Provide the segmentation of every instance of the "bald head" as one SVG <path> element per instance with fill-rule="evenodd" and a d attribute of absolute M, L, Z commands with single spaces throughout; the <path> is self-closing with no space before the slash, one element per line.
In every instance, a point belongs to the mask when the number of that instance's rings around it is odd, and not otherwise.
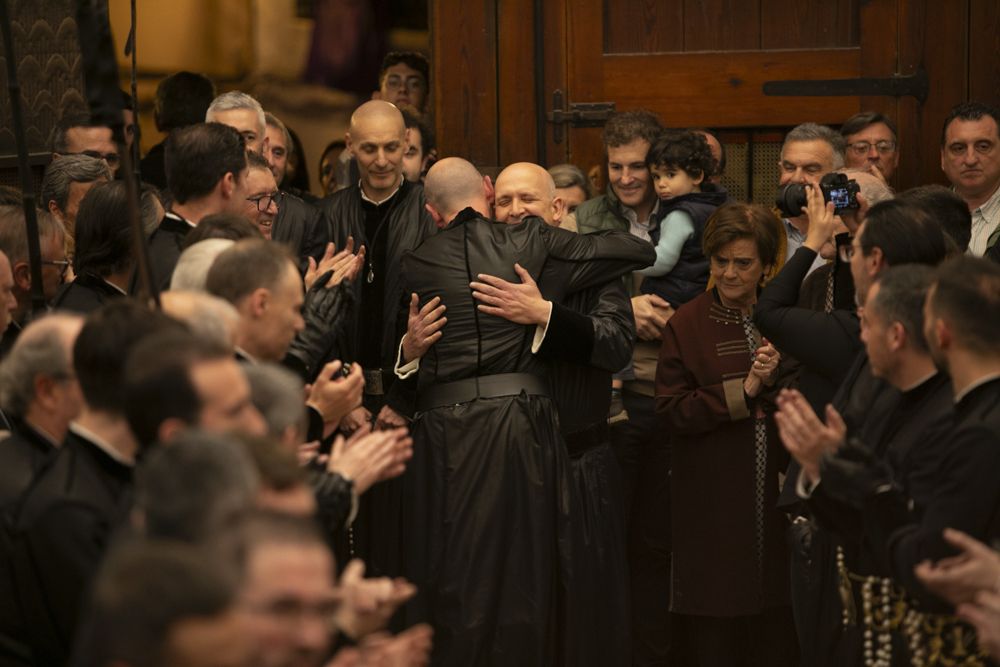
<path fill-rule="evenodd" d="M 563 214 L 561 202 L 557 195 L 554 181 L 548 171 L 537 164 L 522 162 L 510 165 L 499 174 L 496 183 L 495 213 L 497 221 L 515 224 L 531 216 L 541 217 L 547 224 L 558 226 Z"/>
<path fill-rule="evenodd" d="M 490 208 L 483 177 L 472 163 L 460 158 L 446 158 L 436 163 L 428 172 L 424 185 L 428 209 L 439 226 L 444 226 L 451 222 L 458 213 L 467 207 L 471 207 L 486 218 L 490 218 Z"/>
<path fill-rule="evenodd" d="M 405 131 L 405 124 L 402 114 L 396 106 L 388 102 L 380 100 L 373 100 L 360 105 L 351 115 L 348 134 L 353 134 L 373 124 L 395 128 L 401 133 Z"/>
<path fill-rule="evenodd" d="M 402 114 L 393 104 L 379 100 L 373 100 L 361 105 L 352 115 L 346 138 L 347 147 L 356 160 L 361 178 L 361 186 L 367 198 L 380 203 L 389 198 L 401 184 L 403 167 L 402 160 L 406 145 L 406 129 Z"/>

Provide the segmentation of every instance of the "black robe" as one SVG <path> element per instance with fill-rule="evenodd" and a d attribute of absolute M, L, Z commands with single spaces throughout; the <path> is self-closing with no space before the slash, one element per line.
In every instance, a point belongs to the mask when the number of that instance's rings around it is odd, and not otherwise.
<path fill-rule="evenodd" d="M 566 664 L 599 666 L 629 663 L 631 637 L 630 632 L 624 506 L 621 471 L 610 445 L 607 418 L 610 407 L 612 374 L 630 362 L 636 334 L 630 301 L 621 280 L 571 294 L 561 303 L 554 303 L 545 338 L 537 354 L 551 361 L 550 386 L 569 454 L 574 504 L 572 508 L 573 570 L 567 593 L 565 647 Z"/>
<path fill-rule="evenodd" d="M 37 476 L 23 498 L 13 522 L 11 541 L 11 564 L 16 591 L 15 595 L 24 623 L 24 640 L 32 649 L 37 665 L 63 665 L 69 656 L 85 595 L 114 532 L 126 522 L 131 500 L 133 468 L 113 458 L 106 452 L 71 428 L 62 449 Z"/>
<path fill-rule="evenodd" d="M 99 276 L 85 272 L 77 276 L 75 280 L 63 286 L 58 293 L 52 304 L 53 309 L 78 313 L 84 315 L 98 309 L 109 302 L 127 296 Z"/>
<path fill-rule="evenodd" d="M 406 573 L 420 591 L 407 610 L 407 620 L 426 620 L 435 628 L 434 661 L 443 665 L 551 665 L 561 661 L 559 604 L 565 602 L 564 590 L 571 580 L 573 538 L 569 523 L 572 498 L 568 462 L 553 402 L 548 396 L 511 391 L 511 395 L 476 399 L 418 411 L 413 424 L 414 456 L 406 475 L 405 517 Z M 468 283 L 480 272 L 519 282 L 512 265 L 518 261 L 537 281 L 544 296 L 556 301 L 573 291 L 605 283 L 629 271 L 647 266 L 655 259 L 652 245 L 626 233 L 580 236 L 532 219 L 517 225 L 494 224 L 467 208 L 442 230 L 402 258 L 407 291 L 416 292 L 423 303 L 439 295 L 448 309 L 448 320 L 439 339 L 421 361 L 418 377 L 418 406 L 442 383 L 513 373 L 544 377 L 544 363 L 530 352 L 534 329 L 479 313 Z"/>
<path fill-rule="evenodd" d="M 149 238 L 149 258 L 154 281 L 161 291 L 169 290 L 171 278 L 181 253 L 184 240 L 187 235 L 193 228 L 189 223 L 172 212 L 168 212 Z"/>
<path fill-rule="evenodd" d="M 12 574 L 10 566 L 11 561 L 10 524 L 12 513 L 21 497 L 30 486 L 36 475 L 58 451 L 51 441 L 22 420 L 13 419 L 11 425 L 14 429 L 12 435 L 0 443 L 0 510 L 4 527 L 0 531 L 0 665 L 30 665 L 30 650 L 24 642 L 24 629 L 19 608 L 15 600 Z"/>

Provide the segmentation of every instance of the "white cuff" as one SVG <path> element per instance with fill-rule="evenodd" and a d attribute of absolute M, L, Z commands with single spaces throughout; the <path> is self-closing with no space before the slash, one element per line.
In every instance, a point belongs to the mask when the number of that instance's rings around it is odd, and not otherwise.
<path fill-rule="evenodd" d="M 807 480 L 805 470 L 800 470 L 795 486 L 796 494 L 799 498 L 808 500 L 820 483 L 821 479 L 817 479 L 815 483 L 811 483 Z"/>
<path fill-rule="evenodd" d="M 543 344 L 549 323 L 552 314 L 553 306 L 551 301 L 548 302 L 548 314 L 545 323 L 543 324 L 536 325 L 536 328 L 531 349 L 532 354 L 536 354 L 542 345 Z"/>
<path fill-rule="evenodd" d="M 420 358 L 416 359 L 404 364 L 402 362 L 402 355 L 403 341 L 407 335 L 404 335 L 400 342 L 397 353 L 397 358 L 394 370 L 396 376 L 400 379 L 406 379 L 415 373 L 419 370 Z"/>
<path fill-rule="evenodd" d="M 346 522 L 346 527 L 352 526 L 357 516 L 359 508 L 359 497 L 352 482 L 351 487 L 351 507 L 349 515 Z"/>

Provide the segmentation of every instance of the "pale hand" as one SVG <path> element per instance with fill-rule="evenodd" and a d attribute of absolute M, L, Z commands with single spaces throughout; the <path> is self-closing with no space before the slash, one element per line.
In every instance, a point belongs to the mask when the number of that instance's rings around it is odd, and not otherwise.
<path fill-rule="evenodd" d="M 675 311 L 668 302 L 656 295 L 639 295 L 631 299 L 637 334 L 640 339 L 649 341 L 661 340 L 663 328 Z"/>
<path fill-rule="evenodd" d="M 446 308 L 439 297 L 435 297 L 419 309 L 419 297 L 415 293 L 411 295 L 407 324 L 407 332 L 402 341 L 402 352 L 404 362 L 411 362 L 422 357 L 427 351 L 442 335 L 441 330 L 448 320 L 444 315 Z"/>
<path fill-rule="evenodd" d="M 846 436 L 846 425 L 840 415 L 832 406 L 828 405 L 826 410 L 827 424 L 821 422 L 801 393 L 796 390 L 782 390 L 777 401 L 779 409 L 775 415 L 775 419 L 782 442 L 791 455 L 798 461 L 809 480 L 814 483 L 819 479 L 819 466 L 823 455 L 829 452 L 834 452 L 844 444 Z"/>
<path fill-rule="evenodd" d="M 550 310 L 550 303 L 544 299 L 530 273 L 518 264 L 514 264 L 514 269 L 522 283 L 513 283 L 489 274 L 478 274 L 478 280 L 470 283 L 473 298 L 480 302 L 479 311 L 490 315 L 494 315 L 515 323 L 529 325 L 546 325 Z"/>

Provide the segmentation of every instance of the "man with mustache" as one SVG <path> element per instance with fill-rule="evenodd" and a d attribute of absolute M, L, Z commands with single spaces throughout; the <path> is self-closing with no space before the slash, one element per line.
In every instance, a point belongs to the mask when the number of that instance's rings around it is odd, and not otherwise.
<path fill-rule="evenodd" d="M 980 102 L 967 102 L 954 107 L 945 121 L 942 132 L 941 167 L 954 189 L 968 205 L 972 218 L 972 234 L 968 251 L 971 255 L 982 256 L 995 246 L 1000 238 L 1000 110 Z"/>

